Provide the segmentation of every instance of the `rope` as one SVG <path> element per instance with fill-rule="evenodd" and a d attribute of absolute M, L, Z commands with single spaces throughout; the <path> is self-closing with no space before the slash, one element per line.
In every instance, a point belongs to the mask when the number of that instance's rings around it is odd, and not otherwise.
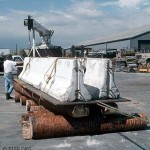
<path fill-rule="evenodd" d="M 59 59 L 61 58 L 57 58 L 50 66 L 44 75 L 44 80 L 46 83 L 40 95 L 40 97 L 38 101 L 39 106 L 40 105 L 42 97 L 43 94 L 45 89 L 49 82 L 52 78 L 54 75 L 52 75 L 53 71 L 55 75 L 56 71 L 56 67 L 58 59 Z M 47 73 L 51 68 L 52 68 L 52 69 L 46 80 L 45 79 Z M 53 66 L 53 68 L 51 67 Z"/>
<path fill-rule="evenodd" d="M 53 71 L 57 72 L 56 71 L 56 65 L 59 58 L 57 58 L 51 65 L 48 69 L 44 75 L 44 80 L 48 85 L 48 83 L 50 80 L 54 75 L 52 76 Z M 46 75 L 49 70 L 50 70 L 53 65 L 52 71 L 51 69 L 50 76 L 49 74 L 46 80 L 45 79 Z"/>
<path fill-rule="evenodd" d="M 84 73 L 86 72 L 86 64 L 87 58 L 85 56 L 83 59 L 81 58 L 82 65 Z"/>
<path fill-rule="evenodd" d="M 121 114 L 127 117 L 134 118 L 138 118 L 143 121 L 148 121 L 146 122 L 150 123 L 147 119 L 144 119 L 137 116 L 131 115 L 127 113 L 120 111 L 119 110 L 119 109 L 113 107 L 105 103 L 97 101 L 97 105 L 98 105 L 104 108 L 108 108 L 110 110 L 114 111 L 116 113 Z"/>
<path fill-rule="evenodd" d="M 113 111 L 113 112 L 124 115 L 125 116 L 131 118 L 137 118 L 141 120 L 142 121 L 147 121 L 147 123 L 150 123 L 148 120 L 149 119 L 144 119 L 137 116 L 131 115 L 127 113 L 120 111 L 118 111 L 120 110 L 107 104 L 102 102 L 100 102 L 96 100 L 98 106 L 102 106 L 100 107 L 106 108 Z M 87 101 L 81 93 L 79 90 L 78 92 L 85 101 Z"/>
<path fill-rule="evenodd" d="M 29 66 L 29 71 L 30 69 L 30 67 L 31 57 L 29 57 L 29 61 L 26 65 L 25 68 L 20 77 L 20 81 L 22 77 L 26 71 L 28 66 Z"/>

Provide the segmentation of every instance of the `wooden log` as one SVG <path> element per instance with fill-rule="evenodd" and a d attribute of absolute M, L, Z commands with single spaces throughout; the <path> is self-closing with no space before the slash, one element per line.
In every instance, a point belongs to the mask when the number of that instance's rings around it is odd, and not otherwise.
<path fill-rule="evenodd" d="M 32 92 L 27 89 L 22 88 L 21 91 L 22 94 L 27 97 L 32 98 Z"/>
<path fill-rule="evenodd" d="M 26 100 L 26 111 L 30 111 L 30 107 L 32 106 L 36 106 L 37 105 L 32 99 L 28 100 L 30 99 Z"/>
<path fill-rule="evenodd" d="M 33 111 L 26 114 L 24 114 L 21 116 L 21 120 L 20 123 L 21 121 L 22 130 L 22 134 L 25 140 L 26 139 L 27 140 L 32 138 L 31 132 L 32 134 L 31 130 L 31 127 L 29 121 L 29 117 L 34 116 L 40 116 L 47 117 L 48 118 L 53 116 L 54 114 L 52 112 L 46 111 L 48 112 L 44 111 L 46 112 L 37 111 Z M 42 110 L 41 107 L 40 110 Z M 43 110 L 45 110 L 44 108 Z"/>
<path fill-rule="evenodd" d="M 14 81 L 14 90 L 20 93 L 22 92 L 22 88 L 20 84 L 18 82 Z"/>
<path fill-rule="evenodd" d="M 37 115 L 29 115 L 27 125 L 28 123 L 28 131 L 30 136 L 24 138 L 26 139 L 30 139 L 30 138 L 34 139 L 38 139 L 54 137 L 67 136 L 77 135 L 96 134 L 110 132 L 128 131 L 135 130 L 144 129 L 147 125 L 148 123 L 147 116 L 143 114 L 141 114 L 134 118 L 130 118 L 120 115 L 115 114 L 106 116 L 105 117 L 99 116 L 94 116 L 82 118 L 75 119 L 70 117 L 66 117 L 59 115 L 49 114 L 41 115 L 43 114 Z"/>
<path fill-rule="evenodd" d="M 31 106 L 30 108 L 30 112 L 41 112 L 45 110 L 46 110 L 43 106 L 39 105 L 35 106 Z"/>
<path fill-rule="evenodd" d="M 14 81 L 13 84 L 15 92 L 17 88 L 17 85 L 18 83 Z"/>
<path fill-rule="evenodd" d="M 15 101 L 16 103 L 20 102 L 20 100 L 21 94 L 16 91 L 15 92 Z"/>
<path fill-rule="evenodd" d="M 26 103 L 27 97 L 21 95 L 20 98 L 20 104 L 22 105 L 26 105 Z"/>

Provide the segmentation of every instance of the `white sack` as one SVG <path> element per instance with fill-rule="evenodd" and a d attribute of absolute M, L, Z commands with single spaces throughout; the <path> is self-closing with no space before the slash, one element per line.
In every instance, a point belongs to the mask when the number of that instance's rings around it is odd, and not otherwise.
<path fill-rule="evenodd" d="M 62 102 L 70 101 L 70 102 L 80 98 L 81 100 L 81 95 L 85 94 L 84 95 L 85 99 L 82 99 L 83 101 L 92 99 L 91 98 L 91 97 L 87 90 L 85 88 L 83 82 L 83 73 L 81 70 L 79 63 L 74 59 L 68 59 L 49 57 L 51 58 L 30 58 L 26 57 L 24 61 L 24 65 L 23 70 L 19 76 L 20 79 L 33 86 L 48 94 Z M 77 91 L 81 91 L 78 94 Z M 81 80 L 80 81 L 80 82 L 77 81 Z"/>
<path fill-rule="evenodd" d="M 20 75 L 19 74 L 19 79 L 20 79 L 31 85 L 32 85 L 37 88 L 40 89 L 41 89 L 41 82 L 45 77 L 45 75 L 47 71 L 53 63 L 57 58 L 51 57 L 53 58 L 40 58 L 34 57 L 36 58 L 30 57 L 26 57 L 24 60 L 24 64 L 23 69 Z"/>
<path fill-rule="evenodd" d="M 26 57 L 24 61 L 24 65 L 23 70 L 19 76 L 19 80 L 20 79 L 42 91 L 48 94 L 62 102 L 70 102 L 76 100 L 74 99 L 79 99 L 83 101 L 98 100 L 98 99 L 107 98 L 118 98 L 119 96 L 119 92 L 115 84 L 114 79 L 114 75 L 112 69 L 112 64 L 110 60 L 109 59 L 91 58 L 87 58 L 85 68 L 86 66 L 86 70 L 85 75 L 83 69 L 83 64 L 84 63 L 79 60 L 73 59 L 68 59 L 52 57 L 46 58 L 36 58 L 38 57 L 32 58 Z"/>
<path fill-rule="evenodd" d="M 92 97 L 92 100 L 95 100 L 109 98 L 119 98 L 119 92 L 115 84 L 114 80 L 114 76 L 111 65 L 111 61 L 109 59 L 91 58 L 87 58 L 85 68 L 86 66 L 86 71 L 84 77 L 84 82 L 85 86 Z"/>
<path fill-rule="evenodd" d="M 79 66 L 78 65 L 75 59 L 58 59 L 56 65 L 56 72 L 54 76 L 54 80 L 52 82 L 48 83 L 45 89 L 44 88 L 44 92 L 63 102 L 66 101 L 72 101 L 79 98 L 80 97 L 76 96 L 76 91 L 78 90 L 80 90 L 81 94 L 83 94 L 85 95 L 85 99 L 91 99 L 91 97 L 85 88 L 83 82 L 83 74 L 78 74 L 78 70 L 75 69 Z M 80 82 L 78 82 L 78 77 L 80 80 Z M 78 88 L 79 86 L 79 89 Z"/>

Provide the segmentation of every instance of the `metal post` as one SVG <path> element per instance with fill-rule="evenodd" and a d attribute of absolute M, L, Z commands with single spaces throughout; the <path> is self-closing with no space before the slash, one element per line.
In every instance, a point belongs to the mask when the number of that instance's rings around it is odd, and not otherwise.
<path fill-rule="evenodd" d="M 35 30 L 33 28 L 32 32 L 33 30 L 33 57 L 35 57 Z"/>
<path fill-rule="evenodd" d="M 105 43 L 106 47 L 106 52 L 107 50 L 107 42 Z"/>

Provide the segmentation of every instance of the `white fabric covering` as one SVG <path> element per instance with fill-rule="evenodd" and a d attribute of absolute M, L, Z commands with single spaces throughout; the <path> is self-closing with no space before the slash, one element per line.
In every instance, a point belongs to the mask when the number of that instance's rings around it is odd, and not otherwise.
<path fill-rule="evenodd" d="M 92 100 L 95 100 L 105 98 L 119 98 L 120 94 L 115 84 L 114 80 L 114 76 L 112 68 L 112 64 L 111 60 L 107 59 L 93 58 L 87 58 L 86 61 L 85 68 L 86 66 L 86 71 L 84 77 L 84 82 L 85 86 L 92 97 Z"/>
<path fill-rule="evenodd" d="M 77 92 L 75 91 L 80 91 L 81 95 L 85 94 L 84 95 L 84 99 L 81 100 L 90 100 L 91 98 L 90 94 L 88 92 L 84 86 L 83 81 L 83 71 L 78 71 L 82 69 L 80 64 L 79 66 L 77 60 L 73 59 L 66 59 L 50 57 L 51 58 L 30 58 L 26 57 L 24 61 L 24 65 L 23 70 L 19 76 L 20 79 L 31 85 L 52 96 L 60 101 L 64 102 L 69 101 L 73 101 L 80 98 L 80 94 L 76 94 Z M 77 81 L 80 80 L 80 82 Z"/>
<path fill-rule="evenodd" d="M 41 82 L 44 77 L 45 74 L 50 67 L 56 59 L 57 58 L 52 57 L 51 59 L 49 58 L 35 58 L 37 57 L 33 58 L 27 57 L 24 59 L 24 63 L 23 70 L 19 76 L 19 78 L 27 83 L 28 83 L 39 89 L 40 89 L 42 85 L 41 85 L 42 83 Z"/>
<path fill-rule="evenodd" d="M 58 58 L 54 57 L 44 58 L 36 58 L 38 57 L 32 58 L 26 57 L 24 61 L 24 65 L 23 70 L 19 76 L 19 80 L 20 79 L 42 91 L 48 94 L 62 102 L 70 102 L 76 100 L 74 99 L 79 99 L 85 101 L 96 100 L 104 98 L 119 98 L 119 92 L 115 84 L 114 79 L 114 75 L 112 69 L 112 64 L 110 60 L 108 59 L 92 58 L 88 58 L 87 57 L 85 65 L 86 70 L 85 74 L 84 71 L 83 67 L 84 63 L 79 59 L 77 60 L 73 58 L 71 59 Z"/>

